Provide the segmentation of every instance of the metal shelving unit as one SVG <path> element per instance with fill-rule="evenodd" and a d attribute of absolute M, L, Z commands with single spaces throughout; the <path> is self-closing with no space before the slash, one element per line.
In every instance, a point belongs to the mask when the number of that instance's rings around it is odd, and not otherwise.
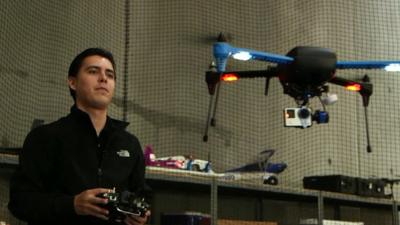
<path fill-rule="evenodd" d="M 372 207 L 377 206 L 387 208 L 392 208 L 393 220 L 393 225 L 399 225 L 398 216 L 398 202 L 391 199 L 358 196 L 354 195 L 323 191 L 304 189 L 299 189 L 287 187 L 265 185 L 247 181 L 230 181 L 224 180 L 217 176 L 196 174 L 196 175 L 183 173 L 185 172 L 168 171 L 168 169 L 161 171 L 159 170 L 155 171 L 150 168 L 148 168 L 146 177 L 149 179 L 155 179 L 174 182 L 187 182 L 195 184 L 200 184 L 209 186 L 210 192 L 210 213 L 213 225 L 217 225 L 218 211 L 218 196 L 221 189 L 234 189 L 238 191 L 249 192 L 258 192 L 267 193 L 271 196 L 277 196 L 277 198 L 293 201 L 302 201 L 302 199 L 312 199 L 317 204 L 318 212 L 318 223 L 321 224 L 324 218 L 324 207 L 327 203 L 333 201 L 344 205 L 348 204 L 362 206 Z"/>
<path fill-rule="evenodd" d="M 216 175 L 200 173 L 166 169 L 152 168 L 147 168 L 146 175 L 146 179 L 156 181 L 163 182 L 186 183 L 194 185 L 200 185 L 209 189 L 210 199 L 210 212 L 212 224 L 216 225 L 218 216 L 218 196 L 223 189 L 228 189 L 245 192 L 257 192 L 264 193 L 279 199 L 284 199 L 292 201 L 302 201 L 302 199 L 310 199 L 317 204 L 318 212 L 318 221 L 321 225 L 324 218 L 324 207 L 327 202 L 335 202 L 338 204 L 349 204 L 376 207 L 392 208 L 393 225 L 399 225 L 399 217 L 398 215 L 399 209 L 397 201 L 390 199 L 358 196 L 354 195 L 315 190 L 301 189 L 297 189 L 288 187 L 274 186 L 269 186 L 248 181 L 231 181 L 222 179 Z M 0 168 L 10 168 L 18 166 L 18 156 L 9 151 L 5 152 L 0 153 Z"/>

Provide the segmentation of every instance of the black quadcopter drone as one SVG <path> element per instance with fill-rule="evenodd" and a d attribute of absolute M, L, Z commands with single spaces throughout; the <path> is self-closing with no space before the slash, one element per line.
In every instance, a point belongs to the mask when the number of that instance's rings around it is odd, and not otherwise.
<path fill-rule="evenodd" d="M 208 87 L 209 94 L 211 95 L 206 130 L 203 140 L 207 141 L 208 125 L 215 126 L 215 120 L 211 113 L 213 106 L 213 97 L 216 92 L 213 114 L 215 114 L 219 91 L 219 86 L 222 81 L 230 81 L 242 78 L 266 78 L 265 96 L 267 93 L 270 79 L 274 77 L 278 78 L 283 88 L 284 93 L 295 99 L 298 105 L 298 108 L 285 109 L 285 126 L 295 126 L 305 128 L 311 126 L 312 120 L 318 123 L 327 123 L 329 118 L 327 112 L 318 110 L 314 113 L 307 106 L 311 98 L 316 97 L 320 98 L 323 93 L 328 93 L 329 89 L 326 83 L 331 83 L 343 86 L 347 89 L 359 92 L 362 97 L 365 111 L 366 126 L 367 130 L 368 152 L 371 151 L 369 140 L 367 116 L 367 107 L 369 103 L 369 98 L 373 92 L 373 85 L 369 82 L 369 78 L 366 74 L 362 81 L 355 81 L 342 78 L 335 75 L 336 69 L 384 69 L 388 71 L 400 71 L 400 61 L 337 61 L 337 56 L 333 51 L 327 48 L 299 46 L 294 48 L 285 55 L 281 55 L 234 47 L 227 43 L 223 35 L 220 34 L 216 43 L 214 43 L 213 52 L 216 64 L 214 63 L 206 73 L 206 80 Z M 230 57 L 240 60 L 253 60 L 264 61 L 277 64 L 275 66 L 271 66 L 264 70 L 248 71 L 225 71 L 227 62 Z"/>

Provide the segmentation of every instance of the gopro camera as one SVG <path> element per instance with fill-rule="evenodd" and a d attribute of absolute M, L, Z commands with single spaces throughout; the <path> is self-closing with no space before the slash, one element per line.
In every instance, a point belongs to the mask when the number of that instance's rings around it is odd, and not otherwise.
<path fill-rule="evenodd" d="M 144 199 L 139 197 L 134 193 L 128 191 L 124 191 L 120 193 L 114 191 L 107 193 L 103 193 L 97 196 L 108 199 L 108 203 L 105 207 L 109 212 L 109 220 L 117 222 L 122 222 L 126 216 L 131 215 L 137 216 L 144 217 L 150 206 Z"/>
<path fill-rule="evenodd" d="M 290 127 L 299 127 L 306 128 L 311 126 L 312 124 L 312 113 L 310 109 L 304 106 L 303 106 L 299 108 L 288 108 L 284 109 L 284 120 L 285 126 Z"/>

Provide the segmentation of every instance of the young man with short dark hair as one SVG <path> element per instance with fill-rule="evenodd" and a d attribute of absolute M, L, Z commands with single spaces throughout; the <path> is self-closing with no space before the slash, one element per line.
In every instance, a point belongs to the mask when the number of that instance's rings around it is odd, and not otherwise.
<path fill-rule="evenodd" d="M 71 109 L 70 114 L 52 123 L 37 128 L 31 131 L 25 140 L 23 149 L 20 155 L 20 164 L 10 183 L 10 196 L 9 209 L 16 217 L 26 221 L 31 225 L 60 224 L 119 224 L 109 220 L 109 211 L 103 206 L 107 203 L 107 199 L 101 198 L 98 194 L 107 193 L 114 188 L 118 191 L 127 190 L 138 193 L 143 190 L 145 168 L 142 149 L 137 138 L 129 133 L 125 129 L 128 123 L 110 118 L 107 110 L 114 94 L 116 77 L 115 64 L 112 53 L 100 48 L 90 48 L 77 55 L 70 65 L 68 77 L 68 83 L 71 95 L 75 102 Z M 129 216 L 120 224 L 134 225 L 141 225 L 145 223 L 151 212 L 147 212 L 144 217 Z"/>

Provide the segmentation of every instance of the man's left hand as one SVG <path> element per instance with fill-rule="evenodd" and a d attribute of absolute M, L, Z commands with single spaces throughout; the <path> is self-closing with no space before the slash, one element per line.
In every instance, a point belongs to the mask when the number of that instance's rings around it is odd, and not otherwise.
<path fill-rule="evenodd" d="M 135 216 L 131 216 L 131 215 L 126 217 L 124 221 L 126 223 L 124 224 L 131 225 L 143 225 L 147 222 L 148 218 L 151 214 L 151 212 L 150 211 L 146 211 L 145 215 L 143 217 Z"/>

